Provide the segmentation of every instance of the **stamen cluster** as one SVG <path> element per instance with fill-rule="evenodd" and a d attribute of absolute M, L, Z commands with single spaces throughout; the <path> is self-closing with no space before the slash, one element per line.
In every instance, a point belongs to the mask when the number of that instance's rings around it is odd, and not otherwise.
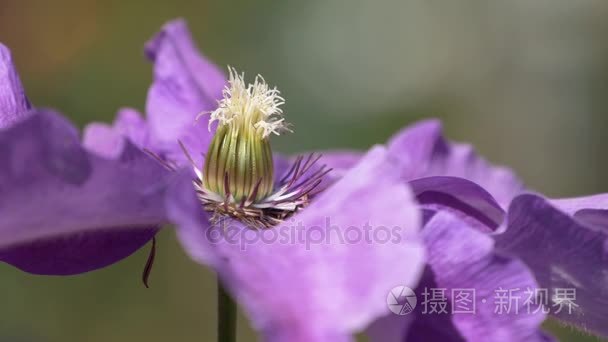
<path fill-rule="evenodd" d="M 270 88 L 261 76 L 257 76 L 253 84 L 245 85 L 243 74 L 238 75 L 235 69 L 229 67 L 229 79 L 217 109 L 210 113 L 209 123 L 219 122 L 202 167 L 198 167 L 188 153 L 184 146 L 180 144 L 184 152 L 188 157 L 195 171 L 194 187 L 203 205 L 204 209 L 213 213 L 212 221 L 216 223 L 226 217 L 235 218 L 254 228 L 267 228 L 277 224 L 306 205 L 315 194 L 324 177 L 330 170 L 323 166 L 319 167 L 315 166 L 321 156 L 310 155 L 306 158 L 298 157 L 287 174 L 275 184 L 273 158 L 269 138 L 271 133 L 278 134 L 282 131 L 289 131 L 283 117 L 281 106 L 285 102 L 276 88 Z"/>
<path fill-rule="evenodd" d="M 285 103 L 284 98 L 280 96 L 280 92 L 276 87 L 271 89 L 261 75 L 257 75 L 253 84 L 245 85 L 244 77 L 244 73 L 238 74 L 234 68 L 229 67 L 229 77 L 228 84 L 223 91 L 223 99 L 219 101 L 219 107 L 211 113 L 209 123 L 210 129 L 213 122 L 218 121 L 220 126 L 227 125 L 234 125 L 243 128 L 247 126 L 253 127 L 262 138 L 266 138 L 272 133 L 278 135 L 284 131 L 290 131 L 282 116 L 284 111 L 279 107 Z"/>

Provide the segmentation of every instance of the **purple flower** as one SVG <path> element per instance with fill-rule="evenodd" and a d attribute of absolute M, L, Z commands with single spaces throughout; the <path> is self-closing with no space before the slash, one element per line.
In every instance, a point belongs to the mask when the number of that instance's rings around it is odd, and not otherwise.
<path fill-rule="evenodd" d="M 212 267 L 267 341 L 350 341 L 352 333 L 366 330 L 374 341 L 481 340 L 550 341 L 538 328 L 546 315 L 542 307 L 532 313 L 523 301 L 528 291 L 574 289 L 577 295 L 573 314 L 563 310 L 555 315 L 560 319 L 606 336 L 607 290 L 605 196 L 555 201 L 528 192 L 510 170 L 491 166 L 468 146 L 444 140 L 438 121 L 425 121 L 405 129 L 383 146 L 375 146 L 367 152 L 327 152 L 317 163 L 315 158 L 286 158 L 268 153 L 267 136 L 285 127 L 279 107 L 283 98 L 260 78 L 248 89 L 241 75 L 231 72 L 227 89 L 225 76 L 196 50 L 184 21 L 169 22 L 146 46 L 146 54 L 154 64 L 154 81 L 148 93 L 145 120 L 135 109 L 121 109 L 113 125 L 94 123 L 86 127 L 81 143 L 74 128 L 54 112 L 31 110 L 6 49 L 1 48 L 0 68 L 0 259 L 29 272 L 44 274 L 73 274 L 102 267 L 124 258 L 151 239 L 162 224 L 172 222 L 184 248 L 195 261 Z M 385 299 L 398 285 L 414 288 L 419 296 L 427 289 L 444 289 L 446 314 L 424 314 L 418 310 L 407 316 L 391 315 Z M 476 314 L 451 314 L 460 305 L 456 290 L 475 289 Z M 505 289 L 521 299 L 506 313 L 495 312 L 496 294 Z M 556 297 L 551 297 L 546 307 L 556 306 Z M 334 169 L 328 175 L 322 165 Z M 245 124 L 242 118 L 256 118 Z"/>
<path fill-rule="evenodd" d="M 253 324 L 269 341 L 324 341 L 349 340 L 352 332 L 364 329 L 371 321 L 388 312 L 385 301 L 389 290 L 397 284 L 415 285 L 424 264 L 422 243 L 417 233 L 421 216 L 409 189 L 392 170 L 393 166 L 385 147 L 377 147 L 362 157 L 365 161 L 352 169 L 352 157 L 341 153 L 326 153 L 320 162 L 334 169 L 324 180 L 328 188 L 305 208 L 274 228 L 266 230 L 253 230 L 236 220 L 223 221 L 218 231 L 210 222 L 211 215 L 202 209 L 200 199 L 195 193 L 192 181 L 195 176 L 187 169 L 167 194 L 167 208 L 170 219 L 178 225 L 177 234 L 184 247 L 195 261 L 212 266 L 252 320 Z M 207 118 L 203 117 L 195 124 L 193 120 L 202 111 L 215 109 L 213 104 L 204 102 L 219 96 L 226 80 L 216 81 L 217 71 L 208 74 L 209 64 L 194 48 L 184 21 L 175 21 L 168 24 L 147 46 L 147 53 L 154 61 L 155 77 L 148 103 L 148 115 L 156 115 L 158 120 L 172 121 L 173 115 L 189 118 L 182 127 L 177 127 L 172 135 L 173 142 L 184 135 L 184 130 L 207 129 Z M 399 227 L 395 237 L 399 243 L 373 244 L 360 241 L 350 244 L 339 243 L 338 238 L 347 227 L 362 227 L 368 223 L 376 226 Z M 331 243 L 306 244 L 297 237 L 287 242 L 274 238 L 272 234 L 295 234 L 299 228 L 326 227 L 326 218 L 330 219 Z M 274 155 L 276 185 L 290 173 L 290 163 L 280 156 Z M 207 152 L 207 146 L 197 146 L 196 140 L 185 144 L 185 149 L 194 157 Z M 233 77 L 236 84 L 230 95 L 237 97 L 241 81 Z M 227 231 L 234 239 L 226 235 L 215 240 L 212 234 Z M 319 168 L 311 167 L 306 174 L 313 176 Z M 210 116 L 228 119 L 219 112 Z M 388 203 L 383 200 L 387 196 L 395 200 Z M 194 160 L 194 166 L 201 165 L 201 160 Z M 292 170 L 291 175 L 304 171 L 300 170 Z M 219 88 L 209 91 L 213 83 Z M 325 230 L 318 229 L 319 234 L 326 234 Z"/>
<path fill-rule="evenodd" d="M 492 166 L 477 156 L 469 145 L 450 143 L 442 137 L 440 124 L 435 121 L 426 121 L 405 129 L 390 140 L 388 149 L 401 161 L 404 178 L 408 180 L 423 208 L 432 213 L 449 211 L 464 220 L 478 232 L 485 232 L 483 239 L 492 239 L 495 246 L 493 253 L 501 257 L 511 257 L 522 261 L 533 274 L 540 290 L 544 290 L 548 297 L 544 303 L 550 313 L 562 321 L 600 335 L 608 336 L 608 330 L 605 325 L 608 309 L 604 304 L 608 299 L 608 235 L 606 229 L 606 213 L 608 194 L 570 199 L 553 200 L 526 190 L 518 179 L 507 169 Z M 452 263 L 456 257 L 450 256 L 434 265 L 433 254 L 439 251 L 433 247 L 434 242 L 428 239 L 429 227 L 435 229 L 433 223 L 437 218 L 437 213 L 421 230 L 428 248 L 430 269 L 438 269 L 436 277 L 440 278 L 439 270 L 444 268 L 443 262 Z M 560 308 L 560 292 L 573 290 L 575 294 L 574 304 L 568 309 Z M 525 315 L 524 319 L 535 320 L 533 316 Z M 453 270 L 459 269 L 457 265 L 451 265 Z"/>
<path fill-rule="evenodd" d="M 25 95 L 7 48 L 0 44 L 0 259 L 30 273 L 53 275 L 66 275 L 80 273 L 107 266 L 131 254 L 151 239 L 166 220 L 163 197 L 165 190 L 163 183 L 169 173 L 123 138 L 117 131 L 91 128 L 95 135 L 89 134 L 81 143 L 76 129 L 58 114 L 50 110 L 32 109 Z"/>
<path fill-rule="evenodd" d="M 271 340 L 348 340 L 352 331 L 361 330 L 377 317 L 386 313 L 385 295 L 396 284 L 415 286 L 424 264 L 424 252 L 421 240 L 417 235 L 421 216 L 410 190 L 395 174 L 383 174 L 392 167 L 385 148 L 379 147 L 369 152 L 362 164 L 346 173 L 344 165 L 350 167 L 348 155 L 327 153 L 322 162 L 334 168 L 333 174 L 320 180 L 333 191 L 325 191 L 293 218 L 306 227 L 326 225 L 326 216 L 338 236 L 345 227 L 370 224 L 401 228 L 395 232 L 396 243 L 377 245 L 367 243 L 314 245 L 254 242 L 241 251 L 241 246 L 223 241 L 216 243 L 206 237 L 204 229 L 209 227 L 209 218 L 196 195 L 189 160 L 180 147 L 178 140 L 192 154 L 195 164 L 200 165 L 200 154 L 205 152 L 212 136 L 204 122 L 195 125 L 194 119 L 201 111 L 213 109 L 225 83 L 224 76 L 195 51 L 184 22 L 171 23 L 145 47 L 147 54 L 155 63 L 155 80 L 150 89 L 146 121 L 133 109 L 122 109 L 113 125 L 94 123 L 87 126 L 81 142 L 75 128 L 57 114 L 46 110 L 33 110 L 26 116 L 24 112 L 0 131 L 1 152 L 0 175 L 0 259 L 31 273 L 68 275 L 103 267 L 127 256 L 152 238 L 161 225 L 169 221 L 181 224 L 177 234 L 194 259 L 215 267 L 234 295 L 255 320 L 255 325 Z M 275 174 L 279 186 L 281 178 L 305 182 L 318 176 L 319 167 L 307 158 L 296 161 L 297 169 L 290 171 L 288 161 L 277 154 L 274 158 Z M 22 96 L 22 103 L 27 103 L 21 85 L 12 77 L 2 98 Z M 14 67 L 7 56 L 1 64 L 14 75 Z M 233 229 L 253 231 L 234 220 Z M 188 170 L 167 171 L 163 166 L 176 169 L 188 165 Z M 391 204 L 382 203 L 386 195 L 396 200 Z M 145 153 L 144 149 L 162 161 L 163 165 Z M 372 184 L 366 179 L 379 179 Z"/>

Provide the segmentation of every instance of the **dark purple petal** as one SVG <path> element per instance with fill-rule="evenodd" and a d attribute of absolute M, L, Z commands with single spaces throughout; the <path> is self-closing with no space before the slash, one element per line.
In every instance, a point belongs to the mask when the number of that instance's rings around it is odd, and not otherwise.
<path fill-rule="evenodd" d="M 0 129 L 7 128 L 28 115 L 31 107 L 26 95 L 15 67 L 13 63 L 10 51 L 7 47 L 0 43 Z"/>
<path fill-rule="evenodd" d="M 84 272 L 106 266 L 127 256 L 147 242 L 155 233 L 159 224 L 166 222 L 163 202 L 164 191 L 163 182 L 169 174 L 161 166 L 129 144 L 125 144 L 122 153 L 114 153 L 115 159 L 106 159 L 81 147 L 75 127 L 58 115 L 49 111 L 40 111 L 25 120 L 0 133 L 0 259 L 31 273 L 64 275 Z M 94 146 L 107 146 L 106 152 L 113 152 L 116 145 L 112 143 L 107 145 L 99 144 Z"/>
<path fill-rule="evenodd" d="M 49 275 L 69 275 L 82 273 L 104 267 L 112 264 L 127 257 L 146 244 L 157 232 L 159 228 L 129 228 L 117 227 L 91 232 L 86 232 L 38 240 L 6 248 L 0 250 L 0 260 L 29 273 Z"/>
<path fill-rule="evenodd" d="M 507 168 L 493 166 L 484 159 L 477 155 L 472 146 L 465 144 L 452 143 L 443 137 L 441 123 L 437 120 L 430 120 L 417 123 L 404 129 L 391 138 L 388 144 L 389 151 L 401 164 L 401 169 L 404 178 L 408 180 L 431 176 L 453 176 L 467 179 L 480 185 L 491 194 L 505 208 L 512 198 L 523 191 L 523 186 L 520 180 Z"/>
<path fill-rule="evenodd" d="M 475 183 L 461 178 L 441 176 L 436 176 L 412 180 L 409 183 L 419 203 L 425 208 L 438 211 L 446 209 L 480 230 L 488 232 L 497 228 L 502 222 L 505 214 L 500 206 L 488 192 Z"/>
<path fill-rule="evenodd" d="M 415 318 L 413 314 L 403 315 L 396 315 L 392 313 L 382 317 L 370 324 L 366 330 L 366 334 L 371 342 L 404 342 L 408 331 Z M 425 341 L 435 341 L 429 338 Z"/>
<path fill-rule="evenodd" d="M 448 314 L 424 313 L 424 306 L 418 308 L 416 320 L 410 327 L 407 341 L 427 341 L 429 336 L 442 336 L 441 341 L 539 341 L 545 341 L 549 338 L 538 330 L 545 317 L 542 311 L 534 312 L 538 307 L 532 306 L 528 309 L 525 303 L 527 290 L 532 290 L 539 288 L 529 269 L 521 261 L 496 254 L 492 238 L 472 228 L 465 222 L 446 212 L 438 212 L 426 225 L 422 232 L 423 239 L 427 247 L 430 272 L 426 273 L 421 286 L 443 289 L 449 302 Z M 475 313 L 451 313 L 457 303 L 452 290 L 475 289 Z M 513 290 L 510 298 L 521 297 L 507 310 L 497 311 L 497 293 L 503 290 Z M 423 290 L 418 288 L 417 293 L 420 298 Z M 460 333 L 460 338 L 453 333 Z M 471 305 L 463 307 L 471 309 Z"/>
<path fill-rule="evenodd" d="M 608 258 L 608 233 L 605 228 L 607 222 L 602 210 L 597 208 L 604 207 L 606 195 L 575 199 L 551 201 L 534 194 L 525 194 L 515 198 L 509 208 L 506 225 L 502 234 L 496 235 L 497 247 L 502 251 L 521 258 L 534 273 L 541 287 L 549 289 L 552 296 L 551 313 L 562 321 L 574 324 L 584 329 L 608 336 Z M 558 314 L 559 305 L 555 302 L 558 289 L 575 289 L 575 299 L 570 314 L 566 306 Z M 575 213 L 573 217 L 567 213 Z"/>
<path fill-rule="evenodd" d="M 349 341 L 351 333 L 362 330 L 374 319 L 387 313 L 386 296 L 392 288 L 398 285 L 415 286 L 424 262 L 422 248 L 415 235 L 419 226 L 420 214 L 409 190 L 392 170 L 393 166 L 384 149 L 379 147 L 370 152 L 340 180 L 318 197 L 309 207 L 277 227 L 266 230 L 252 230 L 230 220 L 217 227 L 209 227 L 208 220 L 192 190 L 191 175 L 187 175 L 169 194 L 167 206 L 170 217 L 178 226 L 178 235 L 184 247 L 194 260 L 209 265 L 214 268 L 253 321 L 253 325 L 270 341 Z M 370 236 L 386 228 L 391 229 L 390 241 L 346 235 L 347 231 L 363 233 L 369 223 Z"/>
<path fill-rule="evenodd" d="M 184 20 L 174 20 L 164 25 L 161 31 L 146 44 L 145 52 L 147 56 L 154 64 L 154 81 L 149 90 L 146 108 L 148 125 L 155 144 L 154 149 L 163 152 L 169 160 L 184 161 L 184 156 L 176 142 L 180 139 L 198 162 L 201 153 L 205 153 L 212 136 L 208 128 L 208 116 L 206 115 L 195 121 L 196 116 L 202 112 L 214 110 L 217 106 L 216 100 L 221 98 L 223 88 L 226 82 L 224 74 L 213 64 L 206 59 L 197 49 L 186 24 Z"/>

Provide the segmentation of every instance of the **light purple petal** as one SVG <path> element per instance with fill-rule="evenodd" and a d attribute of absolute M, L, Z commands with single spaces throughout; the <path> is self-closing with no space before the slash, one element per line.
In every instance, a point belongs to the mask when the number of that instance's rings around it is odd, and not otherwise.
<path fill-rule="evenodd" d="M 515 197 L 509 209 L 507 221 L 502 234 L 496 235 L 497 247 L 504 252 L 521 258 L 534 273 L 541 287 L 547 288 L 553 297 L 550 305 L 551 313 L 562 321 L 568 322 L 593 332 L 608 336 L 608 259 L 608 232 L 606 228 L 606 216 L 601 214 L 594 217 L 595 222 L 601 222 L 603 216 L 603 223 L 595 227 L 589 218 L 582 220 L 576 215 L 572 217 L 568 213 L 579 213 L 585 207 L 595 210 L 602 205 L 605 196 L 555 201 L 554 203 L 537 195 L 527 194 Z M 569 306 L 572 310 L 568 312 L 569 308 L 562 305 L 563 310 L 557 313 L 559 306 L 556 301 L 558 297 L 564 298 L 564 291 L 558 289 L 574 289 L 575 293 L 574 305 Z M 555 204 L 566 209 L 561 211 Z M 562 291 L 560 296 L 555 291 Z"/>
<path fill-rule="evenodd" d="M 61 275 L 79 273 L 106 266 L 127 256 L 147 242 L 155 233 L 159 224 L 166 222 L 163 202 L 164 198 L 163 182 L 169 174 L 161 166 L 129 144 L 113 160 L 89 152 L 80 145 L 76 129 L 68 122 L 57 114 L 47 111 L 40 111 L 9 129 L 0 132 L 0 259 L 31 273 Z"/>
<path fill-rule="evenodd" d="M 320 164 L 324 164 L 328 167 L 333 169 L 332 174 L 335 178 L 340 178 L 348 172 L 351 168 L 355 166 L 364 155 L 362 152 L 356 151 L 345 150 L 341 151 L 337 150 L 329 151 L 323 151 L 322 156 L 320 160 Z"/>
<path fill-rule="evenodd" d="M 111 159 L 115 158 L 122 153 L 130 144 L 141 150 L 147 149 L 160 155 L 163 152 L 154 149 L 154 143 L 150 141 L 152 138 L 149 133 L 148 125 L 139 113 L 135 109 L 127 108 L 122 108 L 118 113 L 114 121 L 111 125 L 99 122 L 94 122 L 85 126 L 83 133 L 83 146 L 93 152 Z"/>
<path fill-rule="evenodd" d="M 520 180 L 507 168 L 493 166 L 479 156 L 470 145 L 450 142 L 443 137 L 441 123 L 437 120 L 427 120 L 415 124 L 404 129 L 392 137 L 388 144 L 389 152 L 400 162 L 403 175 L 407 180 L 431 176 L 453 176 L 467 179 L 478 184 L 488 191 L 502 206 L 506 207 L 512 198 L 523 191 L 523 186 Z"/>
<path fill-rule="evenodd" d="M 13 63 L 10 51 L 7 47 L 0 43 L 0 129 L 6 128 L 12 125 L 27 116 L 31 108 L 30 104 L 27 98 L 16 69 Z"/>
<path fill-rule="evenodd" d="M 195 260 L 213 267 L 251 318 L 254 326 L 270 341 L 351 341 L 350 334 L 362 330 L 376 318 L 387 314 L 386 296 L 393 287 L 400 285 L 415 286 L 423 264 L 423 250 L 416 236 L 420 218 L 420 214 L 407 187 L 392 170 L 393 166 L 384 149 L 379 146 L 367 154 L 362 161 L 300 213 L 281 225 L 268 230 L 251 230 L 234 221 L 228 221 L 225 226 L 210 228 L 205 214 L 192 191 L 190 175 L 169 194 L 168 209 L 172 220 L 178 224 L 178 235 L 184 247 Z M 382 231 L 382 226 L 392 229 L 390 236 L 394 240 L 381 243 L 380 238 L 368 240 L 351 235 L 348 241 L 346 231 L 364 232 L 368 222 L 370 233 Z"/>
<path fill-rule="evenodd" d="M 563 211 L 572 216 L 592 229 L 602 230 L 608 234 L 608 194 L 599 194 L 595 195 L 575 198 L 556 199 L 551 201 L 551 203 Z"/>
<path fill-rule="evenodd" d="M 422 231 L 422 235 L 428 251 L 428 263 L 432 274 L 427 274 L 425 284 L 431 288 L 444 289 L 449 305 L 447 314 L 430 313 L 429 306 L 424 314 L 424 304 L 416 311 L 417 319 L 410 327 L 407 341 L 425 341 L 430 336 L 443 336 L 441 340 L 448 341 L 457 341 L 463 338 L 467 341 L 547 341 L 548 337 L 538 330 L 545 317 L 542 311 L 534 312 L 539 307 L 531 305 L 529 309 L 525 303 L 528 290 L 533 291 L 538 286 L 528 268 L 518 260 L 502 256 L 495 251 L 493 239 L 471 227 L 465 222 L 448 213 L 440 212 L 431 218 Z M 459 304 L 455 296 L 460 289 L 474 289 L 475 313 L 458 313 L 458 310 L 470 310 L 471 304 Z M 497 310 L 498 293 L 503 290 L 512 291 L 506 298 L 519 298 L 501 311 Z M 450 322 L 462 338 L 444 333 L 449 331 Z M 421 302 L 425 301 L 422 295 L 423 288 L 417 290 Z"/>
<path fill-rule="evenodd" d="M 608 194 L 596 194 L 598 195 L 587 196 L 575 198 L 570 198 L 556 199 L 550 200 L 551 203 L 570 215 L 575 215 L 578 211 L 583 210 L 601 210 L 608 209 Z"/>
<path fill-rule="evenodd" d="M 152 149 L 150 133 L 147 122 L 145 121 L 137 110 L 129 108 L 122 108 L 118 113 L 113 125 L 115 130 L 122 135 L 126 137 L 135 145 L 141 149 L 146 148 Z"/>
<path fill-rule="evenodd" d="M 358 163 L 362 156 L 362 152 L 352 151 L 335 151 L 324 151 L 321 153 L 316 153 L 312 154 L 309 152 L 293 155 L 291 158 L 275 153 L 273 157 L 274 165 L 275 178 L 278 183 L 282 179 L 284 175 L 290 172 L 291 168 L 298 157 L 303 157 L 305 161 L 308 157 L 319 158 L 317 162 L 304 174 L 304 178 L 308 175 L 312 175 L 323 167 L 332 170 L 324 176 L 322 181 L 318 188 L 321 189 L 327 188 L 340 179 L 354 166 Z"/>
<path fill-rule="evenodd" d="M 120 134 L 112 127 L 103 123 L 91 123 L 85 127 L 83 134 L 83 139 L 82 144 L 86 149 L 99 155 L 110 159 L 114 159 L 118 158 L 125 148 L 125 145 L 128 143 L 124 136 Z"/>
<path fill-rule="evenodd" d="M 182 141 L 198 161 L 201 153 L 205 153 L 212 136 L 208 128 L 208 116 L 204 116 L 195 121 L 198 114 L 215 109 L 226 81 L 224 74 L 201 54 L 197 50 L 185 21 L 180 19 L 172 21 L 164 25 L 161 31 L 146 44 L 146 55 L 154 64 L 154 81 L 149 90 L 146 107 L 148 125 L 155 144 L 155 149 L 163 152 L 168 159 L 178 161 L 186 160 L 177 144 L 178 138 Z"/>

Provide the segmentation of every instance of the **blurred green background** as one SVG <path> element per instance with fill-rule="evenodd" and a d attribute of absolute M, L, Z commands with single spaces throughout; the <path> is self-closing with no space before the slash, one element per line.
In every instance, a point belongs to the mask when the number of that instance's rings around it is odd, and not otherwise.
<path fill-rule="evenodd" d="M 287 152 L 334 148 L 365 148 L 384 141 L 402 126 L 424 117 L 443 118 L 449 137 L 473 142 L 491 161 L 512 166 L 531 187 L 552 196 L 567 196 L 608 191 L 604 153 L 608 143 L 603 131 L 608 127 L 606 94 L 608 90 L 608 2 L 599 0 L 518 0 L 508 1 L 462 0 L 446 1 L 362 0 L 160 1 L 28 0 L 0 0 L 0 40 L 11 48 L 31 100 L 35 105 L 58 108 L 80 126 L 91 121 L 111 121 L 118 107 L 131 106 L 143 110 L 146 92 L 151 80 L 151 66 L 143 59 L 142 44 L 169 19 L 185 16 L 202 51 L 220 66 L 231 65 L 253 77 L 258 72 L 285 94 L 287 119 L 294 124 L 295 133 L 274 140 L 275 149 Z M 171 229 L 160 233 L 158 252 L 149 290 L 139 282 L 148 249 L 101 271 L 74 277 L 35 277 L 0 263 L 0 341 L 212 341 L 215 337 L 215 282 L 213 272 L 191 262 L 179 246 Z M 546 326 L 565 341 L 594 341 L 598 340 L 550 321 Z M 244 316 L 239 321 L 239 340 L 256 340 Z"/>

